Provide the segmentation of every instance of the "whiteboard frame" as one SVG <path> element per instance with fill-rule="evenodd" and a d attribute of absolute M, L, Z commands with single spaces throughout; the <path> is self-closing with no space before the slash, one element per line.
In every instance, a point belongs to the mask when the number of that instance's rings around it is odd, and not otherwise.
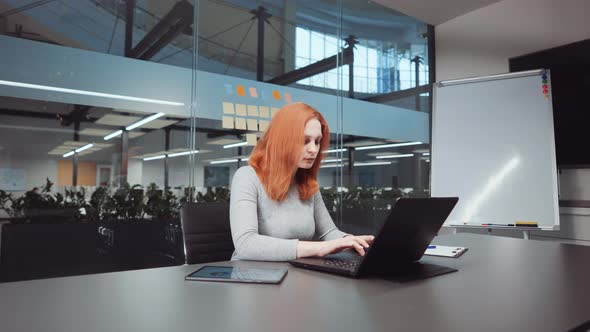
<path fill-rule="evenodd" d="M 431 156 L 435 154 L 435 149 L 436 143 L 435 136 L 436 127 L 435 127 L 437 111 L 437 90 L 444 87 L 465 84 L 516 78 L 540 75 L 546 74 L 549 78 L 548 83 L 551 84 L 550 70 L 546 69 L 531 70 L 519 72 L 498 74 L 479 77 L 472 77 L 441 81 L 434 84 L 433 93 L 433 103 L 431 129 Z M 472 224 L 465 225 L 459 224 L 444 224 L 443 227 L 456 228 L 485 229 L 502 229 L 522 231 L 533 231 L 537 230 L 550 231 L 558 231 L 560 227 L 559 194 L 558 171 L 556 157 L 555 132 L 553 131 L 548 135 L 551 135 L 550 145 L 552 162 L 551 166 L 552 174 L 553 200 L 554 209 L 554 225 L 551 227 L 544 226 L 534 227 L 527 227 L 505 226 L 500 225 L 484 226 Z M 552 89 L 549 85 L 549 99 L 548 106 L 551 116 L 551 125 L 554 129 L 554 122 L 552 96 Z M 432 196 L 432 173 L 434 158 L 431 158 L 429 189 Z"/>

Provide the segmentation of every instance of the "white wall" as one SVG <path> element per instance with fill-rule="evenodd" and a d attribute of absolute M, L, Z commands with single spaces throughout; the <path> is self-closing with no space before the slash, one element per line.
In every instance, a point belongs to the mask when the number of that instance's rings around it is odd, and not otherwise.
<path fill-rule="evenodd" d="M 436 44 L 436 81 L 457 78 L 509 72 L 508 62 L 509 58 L 590 38 L 590 21 L 588 17 L 590 10 L 590 0 L 504 0 L 435 26 Z M 590 170 L 582 169 L 562 170 L 560 193 L 562 199 L 590 200 Z M 578 209 L 577 215 L 561 214 L 561 231 L 553 233 L 540 233 L 546 238 L 553 237 L 572 240 L 590 240 L 590 216 L 579 215 L 590 213 L 585 211 L 590 209 Z"/>
<path fill-rule="evenodd" d="M 586 0 L 504 0 L 435 26 L 436 46 L 436 81 L 457 78 L 508 72 L 508 58 L 517 56 L 590 38 L 590 21 L 588 17 L 590 10 L 590 1 Z"/>

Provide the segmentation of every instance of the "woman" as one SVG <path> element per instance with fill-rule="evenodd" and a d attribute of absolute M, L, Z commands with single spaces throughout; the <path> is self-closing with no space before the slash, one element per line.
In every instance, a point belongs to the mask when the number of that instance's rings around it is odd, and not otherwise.
<path fill-rule="evenodd" d="M 364 256 L 364 250 L 373 242 L 373 235 L 355 236 L 341 232 L 335 226 L 326 208 L 319 191 L 317 176 L 321 163 L 322 153 L 329 145 L 329 128 L 324 118 L 318 111 L 303 103 L 288 104 L 280 109 L 272 120 L 266 133 L 258 142 L 249 159 L 249 165 L 238 169 L 233 178 L 231 189 L 230 216 L 232 234 L 235 250 L 232 259 L 280 261 L 312 256 L 323 256 L 351 248 Z"/>

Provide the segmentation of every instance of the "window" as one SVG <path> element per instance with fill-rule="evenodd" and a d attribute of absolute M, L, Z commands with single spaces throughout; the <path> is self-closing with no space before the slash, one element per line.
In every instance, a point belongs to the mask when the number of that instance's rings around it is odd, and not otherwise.
<path fill-rule="evenodd" d="M 413 45 L 408 49 L 401 53 L 396 48 L 386 47 L 382 41 L 360 40 L 354 50 L 353 83 L 355 92 L 374 94 L 385 93 L 416 87 L 415 63 L 411 60 L 417 56 L 421 59 L 419 70 L 419 85 L 427 84 L 428 80 L 428 66 L 425 62 L 426 45 L 419 44 Z M 339 42 L 336 37 L 303 28 L 296 27 L 296 59 L 295 64 L 296 70 L 336 54 L 340 48 L 344 46 L 344 42 Z M 298 81 L 299 84 L 332 89 L 338 89 L 338 68 Z M 347 78 L 349 74 L 349 66 L 342 66 L 342 90 L 349 90 L 349 82 Z"/>

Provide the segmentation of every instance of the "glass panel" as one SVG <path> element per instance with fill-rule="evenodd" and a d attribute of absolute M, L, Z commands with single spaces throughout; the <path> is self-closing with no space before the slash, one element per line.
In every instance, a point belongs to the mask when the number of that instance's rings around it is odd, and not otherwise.
<path fill-rule="evenodd" d="M 3 226 L 3 235 L 11 239 L 2 243 L 2 253 L 10 263 L 2 269 L 0 280 L 15 280 L 113 271 L 182 264 L 184 260 L 178 213 L 185 188 L 189 186 L 189 159 L 172 155 L 189 151 L 191 88 L 193 6 L 187 2 L 167 1 L 136 1 L 127 18 L 126 6 L 134 1 L 95 0 L 83 1 L 70 0 L 31 2 L 25 5 L 20 0 L 3 1 L 4 18 L 0 38 L 2 83 L 0 87 L 0 180 L 0 217 L 9 223 Z M 24 223 L 33 231 L 25 237 L 20 230 Z M 126 39 L 125 29 L 128 21 L 129 25 L 132 38 Z"/>
<path fill-rule="evenodd" d="M 416 61 L 418 61 L 419 85 L 428 84 L 428 44 L 425 35 L 427 28 L 425 24 L 376 3 L 354 4 L 343 2 L 343 36 L 353 36 L 347 43 L 356 42 L 354 49 L 353 76 L 348 78 L 349 65 L 342 68 L 341 87 L 348 89 L 348 82 L 352 79 L 354 91 L 349 91 L 343 100 L 343 147 L 343 194 L 337 203 L 341 204 L 341 228 L 352 233 L 375 233 L 386 218 L 395 203 L 395 198 L 427 195 L 429 167 L 429 120 L 429 96 L 423 94 L 429 90 L 428 86 L 419 91 L 409 93 L 401 90 L 416 88 Z M 386 35 L 382 31 L 392 31 Z"/>

